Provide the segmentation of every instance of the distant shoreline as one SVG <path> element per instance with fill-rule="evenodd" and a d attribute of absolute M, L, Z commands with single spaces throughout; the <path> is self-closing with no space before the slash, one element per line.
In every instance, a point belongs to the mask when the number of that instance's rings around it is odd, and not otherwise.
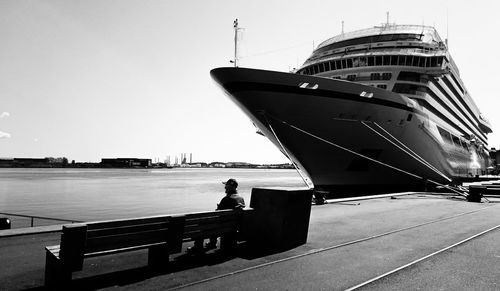
<path fill-rule="evenodd" d="M 50 169 L 50 168 L 65 169 L 80 169 L 84 168 L 95 169 L 180 169 L 178 168 L 184 169 L 195 168 L 199 169 L 204 168 L 208 169 L 211 168 L 216 168 L 221 169 L 228 168 L 235 169 L 239 168 L 244 169 L 296 169 L 290 164 L 255 164 L 241 165 L 219 166 L 210 166 L 188 165 L 181 165 L 167 166 L 163 165 L 139 166 L 121 167 L 117 167 L 102 165 L 99 163 L 74 163 L 76 164 L 60 165 L 0 165 L 0 169 L 27 168 L 41 169 L 45 168 Z"/>

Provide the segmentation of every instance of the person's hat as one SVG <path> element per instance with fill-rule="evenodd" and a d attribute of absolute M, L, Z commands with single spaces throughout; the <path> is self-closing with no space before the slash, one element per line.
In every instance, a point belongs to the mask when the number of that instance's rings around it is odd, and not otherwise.
<path fill-rule="evenodd" d="M 226 185 L 230 185 L 236 187 L 238 186 L 238 184 L 236 180 L 232 178 L 229 179 L 225 182 L 221 182 Z"/>

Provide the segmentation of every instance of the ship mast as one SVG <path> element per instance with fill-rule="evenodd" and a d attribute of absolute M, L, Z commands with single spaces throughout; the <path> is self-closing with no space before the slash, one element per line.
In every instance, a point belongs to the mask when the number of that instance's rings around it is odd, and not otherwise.
<path fill-rule="evenodd" d="M 234 63 L 234 67 L 237 67 L 237 59 L 238 39 L 238 19 L 235 19 L 233 23 L 234 30 L 235 34 L 234 39 L 234 59 L 232 62 Z"/>

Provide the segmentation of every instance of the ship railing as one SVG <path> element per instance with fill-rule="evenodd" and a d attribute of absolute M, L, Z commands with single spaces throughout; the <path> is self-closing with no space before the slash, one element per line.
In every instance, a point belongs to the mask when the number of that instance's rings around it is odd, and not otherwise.
<path fill-rule="evenodd" d="M 308 59 L 304 64 L 306 66 L 318 61 L 323 61 L 326 59 L 340 59 L 350 57 L 360 57 L 374 55 L 392 55 L 396 53 L 399 55 L 408 55 L 418 53 L 424 55 L 425 57 L 440 56 L 445 56 L 446 52 L 443 50 L 417 49 L 418 48 L 407 49 L 389 48 L 385 48 L 382 50 L 375 50 L 358 52 L 354 52 L 351 54 L 347 54 L 343 51 L 339 51 L 335 53 L 327 53 L 329 52 L 322 53 Z"/>
<path fill-rule="evenodd" d="M 30 227 L 34 227 L 35 225 L 35 219 L 42 221 L 60 222 L 65 223 L 75 223 L 84 222 L 82 221 L 74 220 L 58 218 L 50 217 L 39 216 L 29 215 L 19 214 L 4 212 L 0 212 L 0 215 L 4 216 L 8 216 L 8 218 L 12 221 L 12 217 L 16 217 L 21 218 L 17 221 L 21 224 L 15 225 L 17 224 L 14 224 L 14 228 L 26 227 L 26 219 L 30 221 L 29 222 Z M 46 224 L 39 224 L 42 225 L 48 225 Z M 17 226 L 20 225 L 22 226 Z"/>
<path fill-rule="evenodd" d="M 345 33 L 332 37 L 324 41 L 318 45 L 316 49 L 322 48 L 330 44 L 348 39 L 379 34 L 386 33 L 394 32 L 405 33 L 431 33 L 436 42 L 440 42 L 441 40 L 434 27 L 429 26 L 417 25 L 385 25 L 383 26 L 378 26 Z"/>

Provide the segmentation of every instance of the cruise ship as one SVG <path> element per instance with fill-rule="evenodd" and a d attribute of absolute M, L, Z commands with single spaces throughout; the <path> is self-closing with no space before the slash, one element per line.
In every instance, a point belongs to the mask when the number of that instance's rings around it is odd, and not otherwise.
<path fill-rule="evenodd" d="M 290 159 L 312 188 L 339 196 L 358 195 L 363 192 L 376 193 L 395 191 L 423 190 L 428 187 L 458 184 L 462 178 L 485 174 L 490 164 L 487 135 L 492 132 L 489 122 L 480 112 L 461 79 L 459 71 L 448 50 L 447 43 L 441 39 L 433 26 L 387 24 L 337 35 L 319 44 L 302 66 L 292 72 L 281 72 L 235 67 L 219 68 L 211 70 L 211 76 L 252 121 L 260 133 L 264 135 Z"/>

